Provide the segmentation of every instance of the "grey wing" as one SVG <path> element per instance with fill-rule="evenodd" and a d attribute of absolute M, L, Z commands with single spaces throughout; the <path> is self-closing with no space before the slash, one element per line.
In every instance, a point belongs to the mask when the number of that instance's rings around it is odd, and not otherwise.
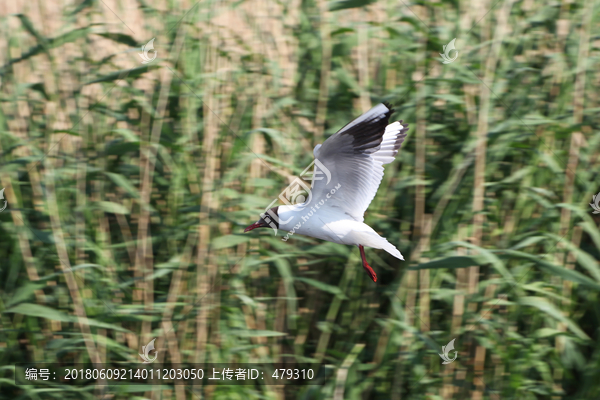
<path fill-rule="evenodd" d="M 315 169 L 313 174 L 312 191 L 312 202 L 327 199 L 327 207 L 337 208 L 349 215 L 356 220 L 362 222 L 364 213 L 375 196 L 384 174 L 383 165 L 392 162 L 407 134 L 408 126 L 399 121 L 388 125 L 389 118 L 393 111 L 389 105 L 379 104 L 344 127 L 325 141 L 322 145 L 317 145 L 314 150 L 315 160 Z"/>

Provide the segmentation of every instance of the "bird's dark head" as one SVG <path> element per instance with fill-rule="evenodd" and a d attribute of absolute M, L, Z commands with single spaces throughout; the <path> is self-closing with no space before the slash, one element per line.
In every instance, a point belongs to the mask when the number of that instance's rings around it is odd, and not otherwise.
<path fill-rule="evenodd" d="M 254 229 L 264 227 L 270 227 L 276 230 L 279 229 L 279 220 L 278 211 L 279 205 L 266 211 L 265 213 L 261 214 L 261 218 L 256 222 L 246 228 L 243 232 L 248 232 Z"/>

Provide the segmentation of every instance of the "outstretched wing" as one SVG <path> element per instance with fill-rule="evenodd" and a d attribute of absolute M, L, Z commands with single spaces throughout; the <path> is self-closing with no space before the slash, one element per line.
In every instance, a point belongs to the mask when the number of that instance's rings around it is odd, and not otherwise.
<path fill-rule="evenodd" d="M 339 131 L 330 137 L 321 145 L 317 145 L 314 150 L 315 160 L 315 169 L 313 177 L 317 177 L 319 173 L 318 168 L 326 168 L 331 175 L 331 179 L 313 179 L 312 190 L 313 200 L 318 201 L 324 199 L 335 188 L 334 194 L 327 198 L 327 207 L 337 207 L 356 220 L 362 222 L 364 213 L 375 196 L 384 174 L 383 165 L 392 162 L 397 154 L 407 134 L 408 126 L 400 121 L 388 124 L 389 119 L 394 110 L 387 104 L 379 104 L 345 126 Z"/>

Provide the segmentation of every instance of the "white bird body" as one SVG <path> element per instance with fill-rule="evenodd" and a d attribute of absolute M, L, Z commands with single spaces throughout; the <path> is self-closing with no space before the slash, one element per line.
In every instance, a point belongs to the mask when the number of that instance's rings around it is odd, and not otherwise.
<path fill-rule="evenodd" d="M 272 208 L 256 223 L 246 228 L 245 232 L 260 227 L 271 226 L 288 233 L 285 240 L 295 233 L 342 244 L 359 246 L 362 258 L 363 266 L 372 279 L 376 282 L 376 274 L 368 264 L 364 254 L 364 246 L 384 250 L 400 260 L 404 259 L 399 250 L 364 223 L 364 213 L 375 196 L 383 177 L 384 172 L 383 165 L 393 162 L 405 138 L 408 127 L 400 121 L 388 124 L 389 118 L 393 111 L 388 104 L 379 104 L 345 126 L 325 141 L 314 148 L 315 166 L 311 188 L 307 201 L 301 204 L 280 206 Z"/>
<path fill-rule="evenodd" d="M 279 206 L 278 210 L 279 220 L 279 229 L 284 232 L 291 232 L 340 244 L 349 245 L 364 246 L 383 250 L 404 261 L 403 256 L 395 247 L 368 225 L 360 221 L 355 220 L 339 209 L 327 206 L 327 201 L 317 209 L 309 207 L 304 204 L 288 206 Z M 315 199 L 316 204 L 321 203 Z"/>

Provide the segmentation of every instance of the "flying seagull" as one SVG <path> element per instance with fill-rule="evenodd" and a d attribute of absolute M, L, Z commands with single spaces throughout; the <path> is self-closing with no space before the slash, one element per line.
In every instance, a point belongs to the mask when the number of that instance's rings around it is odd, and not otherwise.
<path fill-rule="evenodd" d="M 400 260 L 405 260 L 399 250 L 364 222 L 364 213 L 375 196 L 384 174 L 383 165 L 393 161 L 407 135 L 408 127 L 402 120 L 388 124 L 390 116 L 394 111 L 389 104 L 383 103 L 374 107 L 345 126 L 322 144 L 318 144 L 314 149 L 315 165 L 311 189 L 307 200 L 300 204 L 277 206 L 270 209 L 255 223 L 247 227 L 244 232 L 263 227 L 271 227 L 341 244 L 359 246 L 363 267 L 373 281 L 377 282 L 377 276 L 365 258 L 364 246 L 383 249 Z"/>

